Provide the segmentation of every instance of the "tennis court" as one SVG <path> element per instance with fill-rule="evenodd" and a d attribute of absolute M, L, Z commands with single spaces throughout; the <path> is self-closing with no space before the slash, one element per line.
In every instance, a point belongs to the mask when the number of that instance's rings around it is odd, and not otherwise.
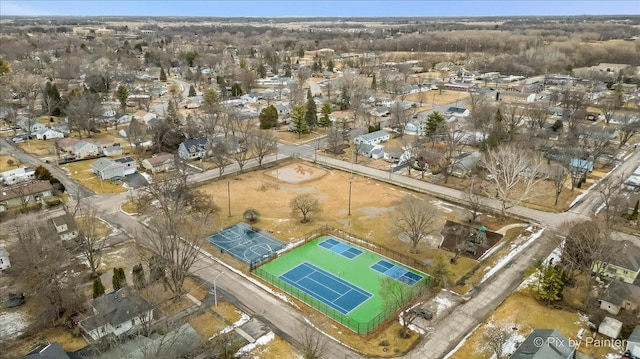
<path fill-rule="evenodd" d="M 315 297 L 329 306 L 339 311 L 343 314 L 347 314 L 372 296 L 372 294 L 317 267 L 307 262 L 306 261 L 278 277 L 299 289 Z"/>
<path fill-rule="evenodd" d="M 391 277 L 413 288 L 428 281 L 427 275 L 363 248 L 332 236 L 321 236 L 274 259 L 254 269 L 253 273 L 301 300 L 317 310 L 360 334 L 369 333 L 396 311 L 386 307 L 383 300 L 381 284 L 383 278 Z"/>
<path fill-rule="evenodd" d="M 285 244 L 278 240 L 261 232 L 255 231 L 252 227 L 245 223 L 238 223 L 208 237 L 207 241 L 221 250 L 230 254 L 234 257 L 248 264 L 255 260 L 267 257 L 284 248 Z"/>

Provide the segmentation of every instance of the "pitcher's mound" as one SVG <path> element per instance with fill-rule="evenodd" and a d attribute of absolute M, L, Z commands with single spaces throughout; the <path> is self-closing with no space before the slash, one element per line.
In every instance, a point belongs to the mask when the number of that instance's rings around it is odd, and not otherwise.
<path fill-rule="evenodd" d="M 326 170 L 309 166 L 304 164 L 290 164 L 268 172 L 267 175 L 277 179 L 282 182 L 293 184 L 299 184 L 321 178 L 327 174 Z"/>

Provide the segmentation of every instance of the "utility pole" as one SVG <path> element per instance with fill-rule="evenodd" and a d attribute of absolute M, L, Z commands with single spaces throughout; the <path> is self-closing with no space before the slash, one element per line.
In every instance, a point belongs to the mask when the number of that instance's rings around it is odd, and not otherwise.
<path fill-rule="evenodd" d="M 230 181 L 228 181 L 228 217 L 231 217 L 231 208 L 230 191 Z"/>
<path fill-rule="evenodd" d="M 349 181 L 349 190 L 348 207 L 348 216 L 352 215 L 351 214 L 351 203 L 352 185 L 353 179 L 352 177 Z"/>

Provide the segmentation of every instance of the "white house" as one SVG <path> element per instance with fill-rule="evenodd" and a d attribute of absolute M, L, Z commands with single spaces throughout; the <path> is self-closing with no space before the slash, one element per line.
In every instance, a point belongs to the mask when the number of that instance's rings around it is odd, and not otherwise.
<path fill-rule="evenodd" d="M 55 230 L 61 240 L 65 241 L 76 238 L 79 234 L 75 221 L 72 216 L 68 214 L 66 214 L 50 219 L 49 221 L 51 225 Z"/>
<path fill-rule="evenodd" d="M 5 171 L 0 173 L 0 183 L 7 185 L 11 185 L 19 182 L 26 181 L 30 180 L 35 178 L 35 174 L 34 170 L 27 167 L 21 167 L 13 170 Z"/>
<path fill-rule="evenodd" d="M 622 327 L 623 323 L 616 319 L 606 316 L 602 321 L 598 329 L 598 333 L 615 339 L 619 337 Z"/>
<path fill-rule="evenodd" d="M 252 92 L 241 96 L 240 98 L 243 104 L 244 103 L 257 103 L 262 97 L 259 93 L 255 92 Z"/>
<path fill-rule="evenodd" d="M 413 121 L 406 124 L 404 129 L 405 133 L 410 133 L 423 134 L 425 131 L 426 121 Z"/>
<path fill-rule="evenodd" d="M 153 319 L 153 309 L 152 305 L 132 288 L 128 286 L 126 286 L 116 291 L 91 300 L 90 304 L 93 311 L 93 315 L 79 322 L 79 327 L 95 341 L 107 335 L 111 334 L 118 336 L 144 323 L 150 323 Z"/>
<path fill-rule="evenodd" d="M 92 156 L 97 156 L 99 153 L 99 149 L 94 143 L 90 143 L 85 141 L 81 141 L 72 146 L 71 151 L 75 155 L 76 159 L 81 159 L 86 158 Z"/>
<path fill-rule="evenodd" d="M 11 267 L 10 258 L 9 259 L 9 254 L 4 247 L 0 247 L 0 270 L 3 270 L 8 268 Z"/>
<path fill-rule="evenodd" d="M 390 138 L 390 134 L 384 130 L 381 130 L 361 135 L 354 138 L 354 142 L 357 146 L 362 143 L 371 145 L 380 143 L 388 141 Z"/>
<path fill-rule="evenodd" d="M 61 132 L 52 129 L 46 128 L 39 130 L 32 133 L 32 134 L 36 136 L 37 139 L 44 140 L 51 139 L 64 138 L 64 134 Z"/>
<path fill-rule="evenodd" d="M 112 157 L 121 156 L 122 154 L 122 149 L 120 145 L 115 145 L 111 146 L 105 147 L 102 150 L 104 155 L 107 156 Z"/>
<path fill-rule="evenodd" d="M 164 172 L 168 171 L 174 167 L 174 155 L 170 153 L 159 153 L 150 158 L 143 160 L 141 164 L 144 169 L 154 174 L 158 172 Z"/>
<path fill-rule="evenodd" d="M 124 165 L 115 161 L 111 159 L 105 158 L 100 158 L 90 165 L 90 167 L 95 174 L 102 180 L 106 180 L 120 177 L 124 177 Z"/>
<path fill-rule="evenodd" d="M 135 160 L 131 157 L 127 156 L 128 157 L 119 158 L 114 160 L 115 162 L 120 164 L 124 167 L 123 170 L 124 176 L 133 174 L 137 172 L 137 165 Z"/>
<path fill-rule="evenodd" d="M 618 315 L 621 309 L 631 312 L 637 309 L 640 304 L 640 287 L 615 279 L 609 284 L 609 285 L 606 291 L 602 297 L 600 297 L 600 308 L 608 312 L 613 315 Z"/>
<path fill-rule="evenodd" d="M 38 122 L 34 119 L 30 119 L 25 117 L 19 117 L 16 122 L 17 126 L 28 132 L 29 132 L 33 133 L 46 128 L 47 127 L 43 124 Z"/>
<path fill-rule="evenodd" d="M 385 153 L 384 150 L 384 146 L 378 145 L 374 145 L 364 144 L 364 143 L 359 145 L 357 149 L 359 154 L 366 156 L 373 159 L 378 159 L 383 158 Z"/>

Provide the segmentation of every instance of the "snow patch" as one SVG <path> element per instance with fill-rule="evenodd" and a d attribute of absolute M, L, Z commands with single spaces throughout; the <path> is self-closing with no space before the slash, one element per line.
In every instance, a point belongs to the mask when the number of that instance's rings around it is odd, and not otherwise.
<path fill-rule="evenodd" d="M 218 334 L 224 334 L 229 332 L 233 330 L 238 327 L 242 326 L 250 320 L 250 317 L 245 313 L 241 313 L 241 318 L 237 321 L 230 325 L 222 329 L 222 331 Z"/>
<path fill-rule="evenodd" d="M 253 350 L 258 346 L 266 345 L 267 344 L 275 338 L 275 334 L 271 331 L 257 339 L 255 342 L 246 345 L 239 349 L 234 355 L 234 357 L 241 357 L 245 355 Z"/>
<path fill-rule="evenodd" d="M 533 234 L 522 244 L 516 246 L 512 244 L 512 250 L 505 256 L 500 259 L 483 277 L 480 283 L 484 283 L 488 279 L 504 267 L 517 255 L 530 245 L 538 238 L 542 235 L 545 229 L 544 228 Z M 530 227 L 526 230 L 528 230 L 532 227 Z"/>
<path fill-rule="evenodd" d="M 2 339 L 12 339 L 17 337 L 23 333 L 23 332 L 29 325 L 23 312 L 16 311 L 14 312 L 0 312 L 1 334 Z"/>
<path fill-rule="evenodd" d="M 448 309 L 454 306 L 453 305 L 453 304 L 448 298 L 440 296 L 435 296 L 434 300 L 438 305 L 436 311 L 436 316 L 438 316 L 442 314 Z"/>

